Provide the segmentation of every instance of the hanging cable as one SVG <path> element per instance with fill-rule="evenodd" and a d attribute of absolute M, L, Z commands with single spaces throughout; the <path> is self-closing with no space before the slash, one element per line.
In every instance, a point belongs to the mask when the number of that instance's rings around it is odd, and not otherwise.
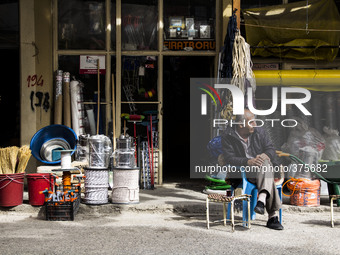
<path fill-rule="evenodd" d="M 248 81 L 254 92 L 255 92 L 256 88 L 255 78 L 254 74 L 252 70 L 252 64 L 250 50 L 250 46 L 245 40 L 242 36 L 239 30 L 238 30 L 235 37 L 233 48 L 233 75 L 231 83 L 240 88 L 244 94 L 246 91 L 246 80 Z"/>
<path fill-rule="evenodd" d="M 308 0 L 306 2 L 306 32 L 307 36 L 309 33 L 309 29 L 308 28 L 309 24 L 307 23 L 309 23 L 308 14 Z"/>

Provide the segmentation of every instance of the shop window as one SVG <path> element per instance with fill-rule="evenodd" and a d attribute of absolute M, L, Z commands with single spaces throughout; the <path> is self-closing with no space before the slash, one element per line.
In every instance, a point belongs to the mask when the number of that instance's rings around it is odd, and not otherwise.
<path fill-rule="evenodd" d="M 158 76 L 157 57 L 153 56 L 144 56 L 140 57 L 128 56 L 124 56 L 122 59 L 122 101 L 128 101 L 130 109 L 130 113 L 135 113 L 137 110 L 137 106 L 132 102 L 137 101 L 157 101 L 157 82 Z"/>
<path fill-rule="evenodd" d="M 142 157 L 142 151 L 147 150 L 151 142 L 151 121 L 152 123 L 152 135 L 154 159 L 154 171 L 155 183 L 159 183 L 158 154 L 159 145 L 158 120 L 158 95 L 157 91 L 158 69 L 158 58 L 155 56 L 122 56 L 122 75 L 121 116 L 126 115 L 122 120 L 120 128 L 121 133 L 132 136 L 135 138 L 141 152 L 140 157 Z M 141 168 L 141 179 L 143 179 L 143 174 Z M 145 178 L 143 186 L 145 187 Z M 126 118 L 127 114 L 130 116 Z M 130 118 L 132 114 L 134 117 Z"/>
<path fill-rule="evenodd" d="M 85 128 L 88 134 L 95 134 L 91 131 L 90 124 L 90 117 L 89 112 L 93 111 L 95 117 L 97 110 L 98 86 L 98 75 L 95 71 L 91 74 L 84 72 L 80 70 L 80 55 L 60 55 L 58 59 L 59 67 L 58 69 L 64 72 L 70 72 L 70 81 L 75 80 L 79 81 L 83 84 L 82 89 L 82 96 L 80 100 L 84 106 L 85 112 Z M 112 111 L 108 112 L 107 104 L 110 104 L 107 99 L 111 96 L 106 94 L 105 75 L 106 70 L 101 72 L 100 79 L 100 97 L 101 99 L 100 116 L 99 133 L 104 133 L 105 128 L 107 125 L 107 118 L 105 117 L 108 113 L 110 116 Z M 115 72 L 116 67 L 115 64 L 116 60 L 114 56 L 111 57 L 112 63 L 112 72 Z"/>
<path fill-rule="evenodd" d="M 241 9 L 257 8 L 262 7 L 273 5 L 278 5 L 283 4 L 283 0 L 255 0 L 257 1 L 251 0 L 242 0 L 241 3 Z M 288 2 L 292 2 L 295 0 L 291 0 Z M 302 0 L 298 0 L 300 1 Z"/>
<path fill-rule="evenodd" d="M 59 70 L 70 73 L 70 80 L 79 80 L 84 84 L 83 93 L 84 101 L 87 102 L 92 102 L 92 101 L 96 102 L 96 97 L 95 93 L 97 92 L 98 77 L 97 74 L 80 74 L 80 55 L 73 56 L 65 55 L 60 55 L 58 60 L 59 64 Z M 105 96 L 105 75 L 100 75 L 101 95 Z"/>
<path fill-rule="evenodd" d="M 0 15 L 0 48 L 18 48 L 19 46 L 19 27 L 18 6 L 19 6 L 18 1 L 10 1 L 2 3 L 1 2 Z"/>
<path fill-rule="evenodd" d="M 111 12 L 110 10 L 111 16 L 110 28 L 111 30 L 111 48 L 112 50 L 116 50 L 116 2 L 115 0 L 111 0 Z"/>
<path fill-rule="evenodd" d="M 58 49 L 89 49 L 96 50 L 105 49 L 106 21 L 105 8 L 105 0 L 88 1 L 74 0 L 76 1 L 62 0 L 58 0 Z"/>
<path fill-rule="evenodd" d="M 122 4 L 122 50 L 157 50 L 158 40 L 157 22 L 158 20 L 158 1 L 145 1 L 132 0 L 128 1 L 124 1 Z"/>
<path fill-rule="evenodd" d="M 216 18 L 215 7 L 215 0 L 204 1 L 202 0 L 196 0 L 174 1 L 164 0 L 164 50 L 183 50 L 187 51 L 198 50 L 215 50 L 216 47 L 215 42 L 215 22 Z"/>

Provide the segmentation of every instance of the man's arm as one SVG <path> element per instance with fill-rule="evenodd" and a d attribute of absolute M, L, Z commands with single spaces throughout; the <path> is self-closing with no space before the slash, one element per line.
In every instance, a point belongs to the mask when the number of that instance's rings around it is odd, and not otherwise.
<path fill-rule="evenodd" d="M 258 130 L 260 135 L 260 139 L 262 143 L 263 152 L 264 153 L 260 154 L 262 159 L 270 159 L 271 162 L 276 162 L 276 151 L 272 143 L 269 138 L 264 129 L 260 128 Z M 265 157 L 267 156 L 268 158 Z"/>

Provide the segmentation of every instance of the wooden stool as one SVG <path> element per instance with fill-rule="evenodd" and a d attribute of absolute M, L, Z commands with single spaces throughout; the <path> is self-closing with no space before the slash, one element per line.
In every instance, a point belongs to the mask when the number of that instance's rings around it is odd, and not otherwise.
<path fill-rule="evenodd" d="M 243 200 L 247 201 L 248 205 L 248 221 L 246 222 L 242 222 L 247 224 L 248 228 L 250 228 L 250 199 L 251 195 L 244 194 L 239 196 L 230 197 L 225 195 L 217 194 L 210 194 L 207 196 L 206 203 L 206 215 L 207 227 L 209 230 L 209 204 L 210 200 L 212 202 L 223 203 L 223 216 L 224 226 L 226 226 L 227 217 L 226 208 L 226 204 L 231 204 L 230 216 L 231 220 L 232 231 L 234 232 L 235 223 L 234 216 L 234 202 L 237 200 Z"/>
<path fill-rule="evenodd" d="M 340 199 L 340 195 L 330 195 L 330 199 L 331 213 L 331 225 L 333 229 L 334 225 L 334 221 L 333 206 L 333 200 L 335 200 Z"/>

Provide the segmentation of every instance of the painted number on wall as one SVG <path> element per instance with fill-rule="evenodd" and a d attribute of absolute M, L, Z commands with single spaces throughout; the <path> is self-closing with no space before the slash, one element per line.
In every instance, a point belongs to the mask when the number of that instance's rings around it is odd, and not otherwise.
<path fill-rule="evenodd" d="M 30 74 L 27 78 L 27 87 L 42 86 L 43 86 L 44 80 L 43 81 L 42 76 L 41 74 L 39 78 L 36 74 L 32 76 Z"/>
<path fill-rule="evenodd" d="M 48 92 L 45 93 L 41 92 L 36 92 L 36 94 L 33 90 L 30 95 L 31 104 L 31 108 L 33 112 L 35 111 L 35 107 L 39 107 L 43 106 L 43 108 L 46 112 L 48 111 L 50 107 L 50 103 L 49 102 L 50 96 Z"/>

